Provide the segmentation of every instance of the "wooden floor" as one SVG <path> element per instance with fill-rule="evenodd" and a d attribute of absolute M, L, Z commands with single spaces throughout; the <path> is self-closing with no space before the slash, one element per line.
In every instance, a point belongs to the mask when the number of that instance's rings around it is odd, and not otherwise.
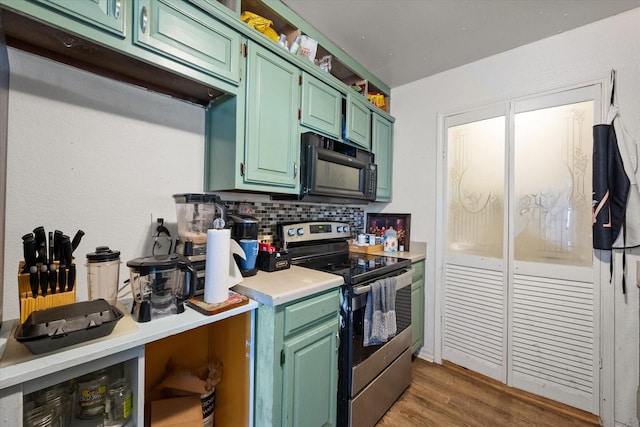
<path fill-rule="evenodd" d="M 450 363 L 439 365 L 416 358 L 412 363 L 412 383 L 400 398 L 378 423 L 377 427 L 421 426 L 448 427 L 517 427 L 521 426 L 534 427 L 568 427 L 572 426 L 587 427 L 599 426 L 599 420 L 596 416 L 523 391 L 511 388 L 498 382 Z"/>

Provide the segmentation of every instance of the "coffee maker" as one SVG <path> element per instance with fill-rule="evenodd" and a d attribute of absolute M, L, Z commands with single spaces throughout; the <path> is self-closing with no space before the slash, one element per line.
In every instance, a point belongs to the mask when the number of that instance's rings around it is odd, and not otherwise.
<path fill-rule="evenodd" d="M 255 275 L 258 270 L 256 262 L 258 247 L 258 219 L 252 216 L 243 214 L 228 214 L 228 223 L 231 229 L 231 238 L 238 242 L 245 252 L 247 259 L 243 261 L 238 255 L 234 254 L 234 257 L 243 277 L 247 277 Z M 255 251 L 250 254 L 249 251 Z"/>
<path fill-rule="evenodd" d="M 191 261 L 204 261 L 206 257 L 207 230 L 214 228 L 229 228 L 225 225 L 227 221 L 226 208 L 219 196 L 211 193 L 185 193 L 173 195 L 176 205 L 178 232 L 178 241 L 176 245 L 176 252 L 187 257 Z"/>
<path fill-rule="evenodd" d="M 178 239 L 175 252 L 186 257 L 192 264 L 196 280 L 195 294 L 200 295 L 204 293 L 206 254 L 207 230 L 218 227 L 229 228 L 227 222 L 226 207 L 218 195 L 211 193 L 183 193 L 173 195 L 176 205 L 178 232 Z"/>

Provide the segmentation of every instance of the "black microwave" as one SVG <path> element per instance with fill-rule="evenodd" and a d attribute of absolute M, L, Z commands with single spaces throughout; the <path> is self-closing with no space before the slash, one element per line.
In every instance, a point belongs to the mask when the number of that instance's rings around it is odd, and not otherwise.
<path fill-rule="evenodd" d="M 299 200 L 316 202 L 365 204 L 376 199 L 377 179 L 377 166 L 374 162 L 374 155 L 364 150 L 307 131 L 301 135 L 301 192 Z"/>

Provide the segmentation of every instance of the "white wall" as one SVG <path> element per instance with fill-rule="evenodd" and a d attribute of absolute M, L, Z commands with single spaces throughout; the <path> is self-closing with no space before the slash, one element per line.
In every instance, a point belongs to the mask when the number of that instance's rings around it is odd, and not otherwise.
<path fill-rule="evenodd" d="M 421 355 L 426 358 L 433 358 L 436 345 L 434 341 L 434 314 L 436 214 L 437 115 L 453 113 L 509 99 L 570 86 L 574 84 L 607 78 L 612 67 L 617 70 L 617 91 L 622 114 L 629 132 L 640 140 L 640 8 L 498 55 L 393 89 L 391 98 L 392 114 L 396 117 L 395 134 L 393 203 L 383 209 L 388 212 L 412 211 L 412 240 L 427 241 L 429 250 L 426 280 L 425 347 Z M 627 275 L 630 284 L 626 301 L 618 287 L 615 292 L 616 357 L 615 362 L 615 420 L 619 425 L 638 426 L 635 413 L 636 391 L 638 384 L 638 290 L 635 286 L 635 261 L 640 251 L 634 250 L 630 258 L 632 267 Z"/>
<path fill-rule="evenodd" d="M 151 218 L 163 217 L 175 223 L 176 214 L 173 194 L 183 192 L 201 192 L 203 188 L 204 138 L 204 108 L 111 80 L 19 51 L 10 49 L 9 60 L 11 69 L 9 111 L 4 290 L 4 320 L 19 317 L 16 275 L 19 261 L 23 259 L 21 236 L 42 224 L 48 232 L 59 228 L 71 237 L 81 228 L 86 234 L 74 254 L 78 266 L 77 300 L 87 299 L 85 256 L 101 244 L 121 251 L 120 283 L 129 276 L 125 261 L 148 254 Z"/>

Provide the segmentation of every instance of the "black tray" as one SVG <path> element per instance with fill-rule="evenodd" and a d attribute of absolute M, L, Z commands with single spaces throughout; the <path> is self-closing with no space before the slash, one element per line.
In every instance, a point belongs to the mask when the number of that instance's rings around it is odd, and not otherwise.
<path fill-rule="evenodd" d="M 34 354 L 40 354 L 108 335 L 112 332 L 116 324 L 124 315 L 119 309 L 111 305 L 104 299 L 74 303 L 32 312 L 23 324 L 18 327 L 15 333 L 16 340 L 24 345 Z"/>

